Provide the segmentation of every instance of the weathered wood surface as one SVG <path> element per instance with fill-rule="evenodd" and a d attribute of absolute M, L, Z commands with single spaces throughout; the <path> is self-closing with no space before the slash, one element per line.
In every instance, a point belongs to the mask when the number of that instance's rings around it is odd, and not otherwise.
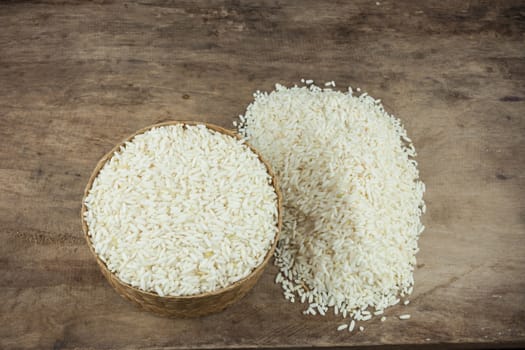
<path fill-rule="evenodd" d="M 312 1 L 216 2 L 141 1 L 137 2 L 9 2 L 0 4 L 0 348 L 142 348 L 279 347 L 454 344 L 500 347 L 525 345 L 525 75 L 525 3 L 521 1 L 378 1 L 338 2 Z M 335 332 L 340 319 L 303 316 L 300 305 L 287 303 L 272 280 L 276 269 L 272 266 L 248 296 L 221 314 L 198 319 L 174 320 L 143 313 L 118 296 L 105 281 L 83 240 L 79 216 L 83 188 L 98 159 L 123 137 L 149 124 L 170 119 L 195 119 L 227 126 L 245 109 L 256 89 L 269 90 L 277 82 L 290 84 L 304 77 L 321 81 L 336 80 L 339 86 L 355 85 L 382 99 L 389 111 L 402 118 L 418 150 L 421 173 L 427 187 L 428 212 L 424 219 L 427 229 L 422 237 L 414 294 L 406 312 L 413 316 L 408 322 L 395 319 L 403 307 L 388 309 L 386 322 L 368 321 L 364 333 Z"/>

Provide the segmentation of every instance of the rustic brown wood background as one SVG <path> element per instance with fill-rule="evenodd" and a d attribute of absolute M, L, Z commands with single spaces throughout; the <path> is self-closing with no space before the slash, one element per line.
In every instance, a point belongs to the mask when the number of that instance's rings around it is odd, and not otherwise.
<path fill-rule="evenodd" d="M 525 345 L 525 68 L 525 1 L 504 1 L 278 1 L 248 2 L 232 1 L 192 2 L 143 0 L 135 2 L 29 1 L 0 2 L 0 349 L 72 348 L 203 348 L 343 346 L 384 345 L 498 347 Z M 387 109 L 403 120 L 418 150 L 421 173 L 427 187 L 428 212 L 424 219 L 427 229 L 421 239 L 415 291 L 410 306 L 388 309 L 386 322 L 369 321 L 363 333 L 335 332 L 340 319 L 303 316 L 301 305 L 286 303 L 274 282 L 275 267 L 269 268 L 253 291 L 242 301 L 222 313 L 200 319 L 174 320 L 143 313 L 118 296 L 104 279 L 83 240 L 79 218 L 82 191 L 97 160 L 125 136 L 151 123 L 174 119 L 195 119 L 230 127 L 235 117 L 244 111 L 256 89 L 270 90 L 276 82 L 291 84 L 304 77 L 322 82 L 336 79 L 339 87 L 358 86 L 384 101 Z M 403 311 L 413 316 L 406 322 L 393 317 Z"/>

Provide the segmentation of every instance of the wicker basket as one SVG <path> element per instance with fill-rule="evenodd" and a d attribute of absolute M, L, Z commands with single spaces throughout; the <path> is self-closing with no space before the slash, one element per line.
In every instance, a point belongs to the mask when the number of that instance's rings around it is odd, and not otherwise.
<path fill-rule="evenodd" d="M 221 311 L 244 296 L 256 283 L 273 254 L 275 250 L 282 224 L 282 197 L 277 180 L 269 165 L 253 147 L 247 144 L 266 166 L 268 172 L 271 176 L 278 200 L 278 230 L 273 244 L 267 253 L 262 263 L 258 266 L 246 277 L 226 287 L 210 292 L 188 296 L 160 296 L 156 293 L 143 291 L 123 282 L 107 268 L 106 264 L 100 259 L 94 250 L 88 231 L 84 216 L 86 209 L 84 202 L 94 180 L 103 166 L 124 143 L 131 140 L 137 135 L 155 127 L 180 124 L 191 125 L 204 125 L 209 129 L 237 138 L 241 137 L 234 132 L 212 124 L 190 121 L 171 121 L 148 126 L 134 133 L 117 145 L 99 161 L 89 179 L 84 194 L 81 211 L 81 218 L 83 231 L 90 250 L 97 262 L 103 274 L 113 288 L 123 297 L 144 309 L 164 316 L 179 317 L 196 317 Z"/>

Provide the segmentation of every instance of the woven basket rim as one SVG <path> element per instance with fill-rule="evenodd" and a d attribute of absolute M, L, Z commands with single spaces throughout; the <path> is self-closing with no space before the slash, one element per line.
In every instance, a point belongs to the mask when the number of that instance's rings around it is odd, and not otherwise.
<path fill-rule="evenodd" d="M 252 145 L 245 141 L 244 143 L 253 152 L 257 155 L 259 159 L 265 166 L 272 180 L 272 185 L 277 196 L 278 211 L 277 218 L 277 231 L 273 243 L 262 262 L 253 269 L 248 275 L 237 281 L 225 287 L 211 291 L 197 294 L 176 296 L 171 295 L 161 296 L 155 292 L 145 291 L 122 281 L 116 274 L 111 271 L 94 250 L 88 231 L 89 231 L 84 215 L 87 209 L 85 204 L 85 200 L 90 190 L 95 179 L 108 160 L 110 160 L 116 151 L 127 142 L 132 140 L 136 136 L 144 133 L 154 128 L 173 125 L 203 125 L 207 128 L 241 140 L 243 138 L 233 130 L 224 128 L 214 124 L 206 122 L 185 120 L 172 120 L 150 125 L 142 128 L 128 136 L 118 143 L 98 161 L 89 179 L 84 191 L 80 213 L 83 232 L 90 251 L 96 260 L 100 268 L 105 270 L 112 275 L 119 284 L 126 288 L 129 288 L 140 294 L 144 294 L 159 298 L 175 300 L 187 300 L 205 298 L 215 295 L 219 295 L 234 289 L 241 285 L 265 267 L 273 255 L 277 245 L 282 227 L 282 214 L 283 210 L 282 197 L 278 180 L 270 165 Z"/>

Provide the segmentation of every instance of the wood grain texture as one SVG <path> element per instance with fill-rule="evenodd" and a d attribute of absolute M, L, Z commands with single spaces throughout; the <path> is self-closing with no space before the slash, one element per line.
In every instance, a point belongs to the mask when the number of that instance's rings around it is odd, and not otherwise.
<path fill-rule="evenodd" d="M 342 346 L 434 346 L 505 347 L 525 345 L 525 91 L 525 3 L 521 1 L 377 1 L 327 2 L 323 1 L 191 2 L 145 0 L 134 2 L 29 1 L 0 3 L 0 299 L 0 349 L 140 348 L 144 349 Z M 84 241 L 78 217 L 84 187 L 97 160 L 125 136 L 149 124 L 172 119 L 193 119 L 230 127 L 233 119 L 244 111 L 255 90 L 270 90 L 276 82 L 291 84 L 304 77 L 323 81 L 336 80 L 339 86 L 358 86 L 384 101 L 386 109 L 402 119 L 418 151 L 421 174 L 427 186 L 426 200 L 428 211 L 424 219 L 427 229 L 421 239 L 415 290 L 409 306 L 388 309 L 386 323 L 375 320 L 366 323 L 364 333 L 335 332 L 340 320 L 334 317 L 305 317 L 301 305 L 286 303 L 273 279 L 276 269 L 271 266 L 248 296 L 222 313 L 198 319 L 171 320 L 140 311 L 118 296 L 103 278 Z M 400 312 L 413 315 L 407 322 L 396 319 Z"/>

